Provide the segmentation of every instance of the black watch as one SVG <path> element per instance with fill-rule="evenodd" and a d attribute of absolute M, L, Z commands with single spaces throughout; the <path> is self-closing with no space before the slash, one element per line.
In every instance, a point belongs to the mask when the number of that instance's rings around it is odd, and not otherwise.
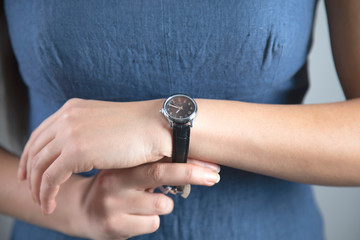
<path fill-rule="evenodd" d="M 173 130 L 173 139 L 172 162 L 179 163 L 186 163 L 187 161 L 189 147 L 190 137 L 190 129 L 193 125 L 193 120 L 195 119 L 197 112 L 197 105 L 193 98 L 183 94 L 175 94 L 166 99 L 160 112 L 168 119 L 170 126 Z M 178 186 L 172 188 L 173 192 L 178 193 L 184 193 L 184 191 L 188 191 L 190 194 L 190 190 L 183 189 L 186 187 L 190 188 L 190 184 L 189 186 Z"/>

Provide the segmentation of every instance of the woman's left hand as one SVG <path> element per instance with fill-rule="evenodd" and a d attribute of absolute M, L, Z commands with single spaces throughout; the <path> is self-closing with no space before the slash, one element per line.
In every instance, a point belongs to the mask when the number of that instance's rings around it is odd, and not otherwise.
<path fill-rule="evenodd" d="M 45 213 L 51 213 L 55 207 L 55 198 L 61 185 L 74 173 L 90 171 L 94 168 L 100 169 L 127 168 L 159 160 L 167 156 L 171 156 L 171 135 L 167 120 L 158 112 L 162 105 L 162 100 L 123 103 L 75 99 L 71 99 L 65 103 L 63 107 L 43 122 L 32 134 L 25 148 L 20 161 L 18 176 L 21 180 L 28 179 L 33 199 L 44 207 Z"/>
<path fill-rule="evenodd" d="M 173 200 L 169 197 L 161 193 L 157 193 L 153 191 L 156 187 L 164 185 L 178 185 L 193 184 L 211 187 L 219 181 L 220 177 L 218 173 L 219 169 L 219 165 L 193 160 L 189 160 L 188 164 L 176 163 L 154 163 L 146 164 L 136 167 L 124 169 L 102 170 L 93 178 L 89 179 L 78 179 L 73 188 L 81 184 L 80 191 L 78 188 L 74 195 L 82 201 L 72 201 L 73 214 L 71 226 L 75 235 L 84 236 L 87 238 L 104 240 L 117 239 L 126 239 L 134 236 L 152 233 L 157 230 L 160 224 L 159 216 L 168 214 L 172 212 L 174 205 Z"/>

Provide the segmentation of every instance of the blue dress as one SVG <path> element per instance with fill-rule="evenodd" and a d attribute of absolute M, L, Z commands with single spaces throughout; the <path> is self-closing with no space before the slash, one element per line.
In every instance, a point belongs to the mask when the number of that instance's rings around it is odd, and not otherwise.
<path fill-rule="evenodd" d="M 224 99 L 273 104 L 300 104 L 308 87 L 307 58 L 311 43 L 313 20 L 317 0 L 311 0 L 131 0 L 85 1 L 5 0 L 5 8 L 12 44 L 24 82 L 28 87 L 30 102 L 30 130 L 34 129 L 47 117 L 56 111 L 69 99 L 73 97 L 114 101 L 128 101 L 164 98 L 174 93 L 185 93 L 195 98 Z M 186 200 L 174 196 L 175 208 L 172 214 L 161 217 L 161 228 L 155 233 L 134 238 L 139 239 L 208 239 L 259 239 L 316 240 L 323 239 L 322 221 L 314 199 L 311 186 L 282 180 L 239 170 L 222 167 L 221 182 L 212 188 L 193 186 L 191 196 Z M 66 235 L 16 220 L 12 236 L 12 240 L 51 239 L 76 239 Z"/>

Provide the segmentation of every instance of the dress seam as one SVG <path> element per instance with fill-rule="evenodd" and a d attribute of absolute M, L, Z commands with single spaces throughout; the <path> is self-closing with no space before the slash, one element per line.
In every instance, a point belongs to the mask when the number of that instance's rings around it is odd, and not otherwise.
<path fill-rule="evenodd" d="M 165 56 L 167 68 L 167 72 L 169 83 L 169 89 L 172 94 L 172 81 L 170 71 L 170 66 L 168 52 L 168 43 L 166 38 L 165 23 L 165 11 L 164 7 L 163 0 L 161 0 L 162 19 L 162 28 L 164 41 L 165 49 Z"/>

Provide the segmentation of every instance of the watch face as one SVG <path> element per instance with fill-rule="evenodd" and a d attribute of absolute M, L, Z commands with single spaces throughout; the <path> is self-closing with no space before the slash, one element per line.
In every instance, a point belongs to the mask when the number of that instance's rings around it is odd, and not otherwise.
<path fill-rule="evenodd" d="M 185 95 L 181 95 L 180 94 L 170 97 L 165 103 L 164 108 L 167 112 L 168 116 L 176 121 L 182 122 L 184 123 L 189 121 L 195 117 L 195 115 L 197 107 L 195 101 L 191 98 Z"/>

